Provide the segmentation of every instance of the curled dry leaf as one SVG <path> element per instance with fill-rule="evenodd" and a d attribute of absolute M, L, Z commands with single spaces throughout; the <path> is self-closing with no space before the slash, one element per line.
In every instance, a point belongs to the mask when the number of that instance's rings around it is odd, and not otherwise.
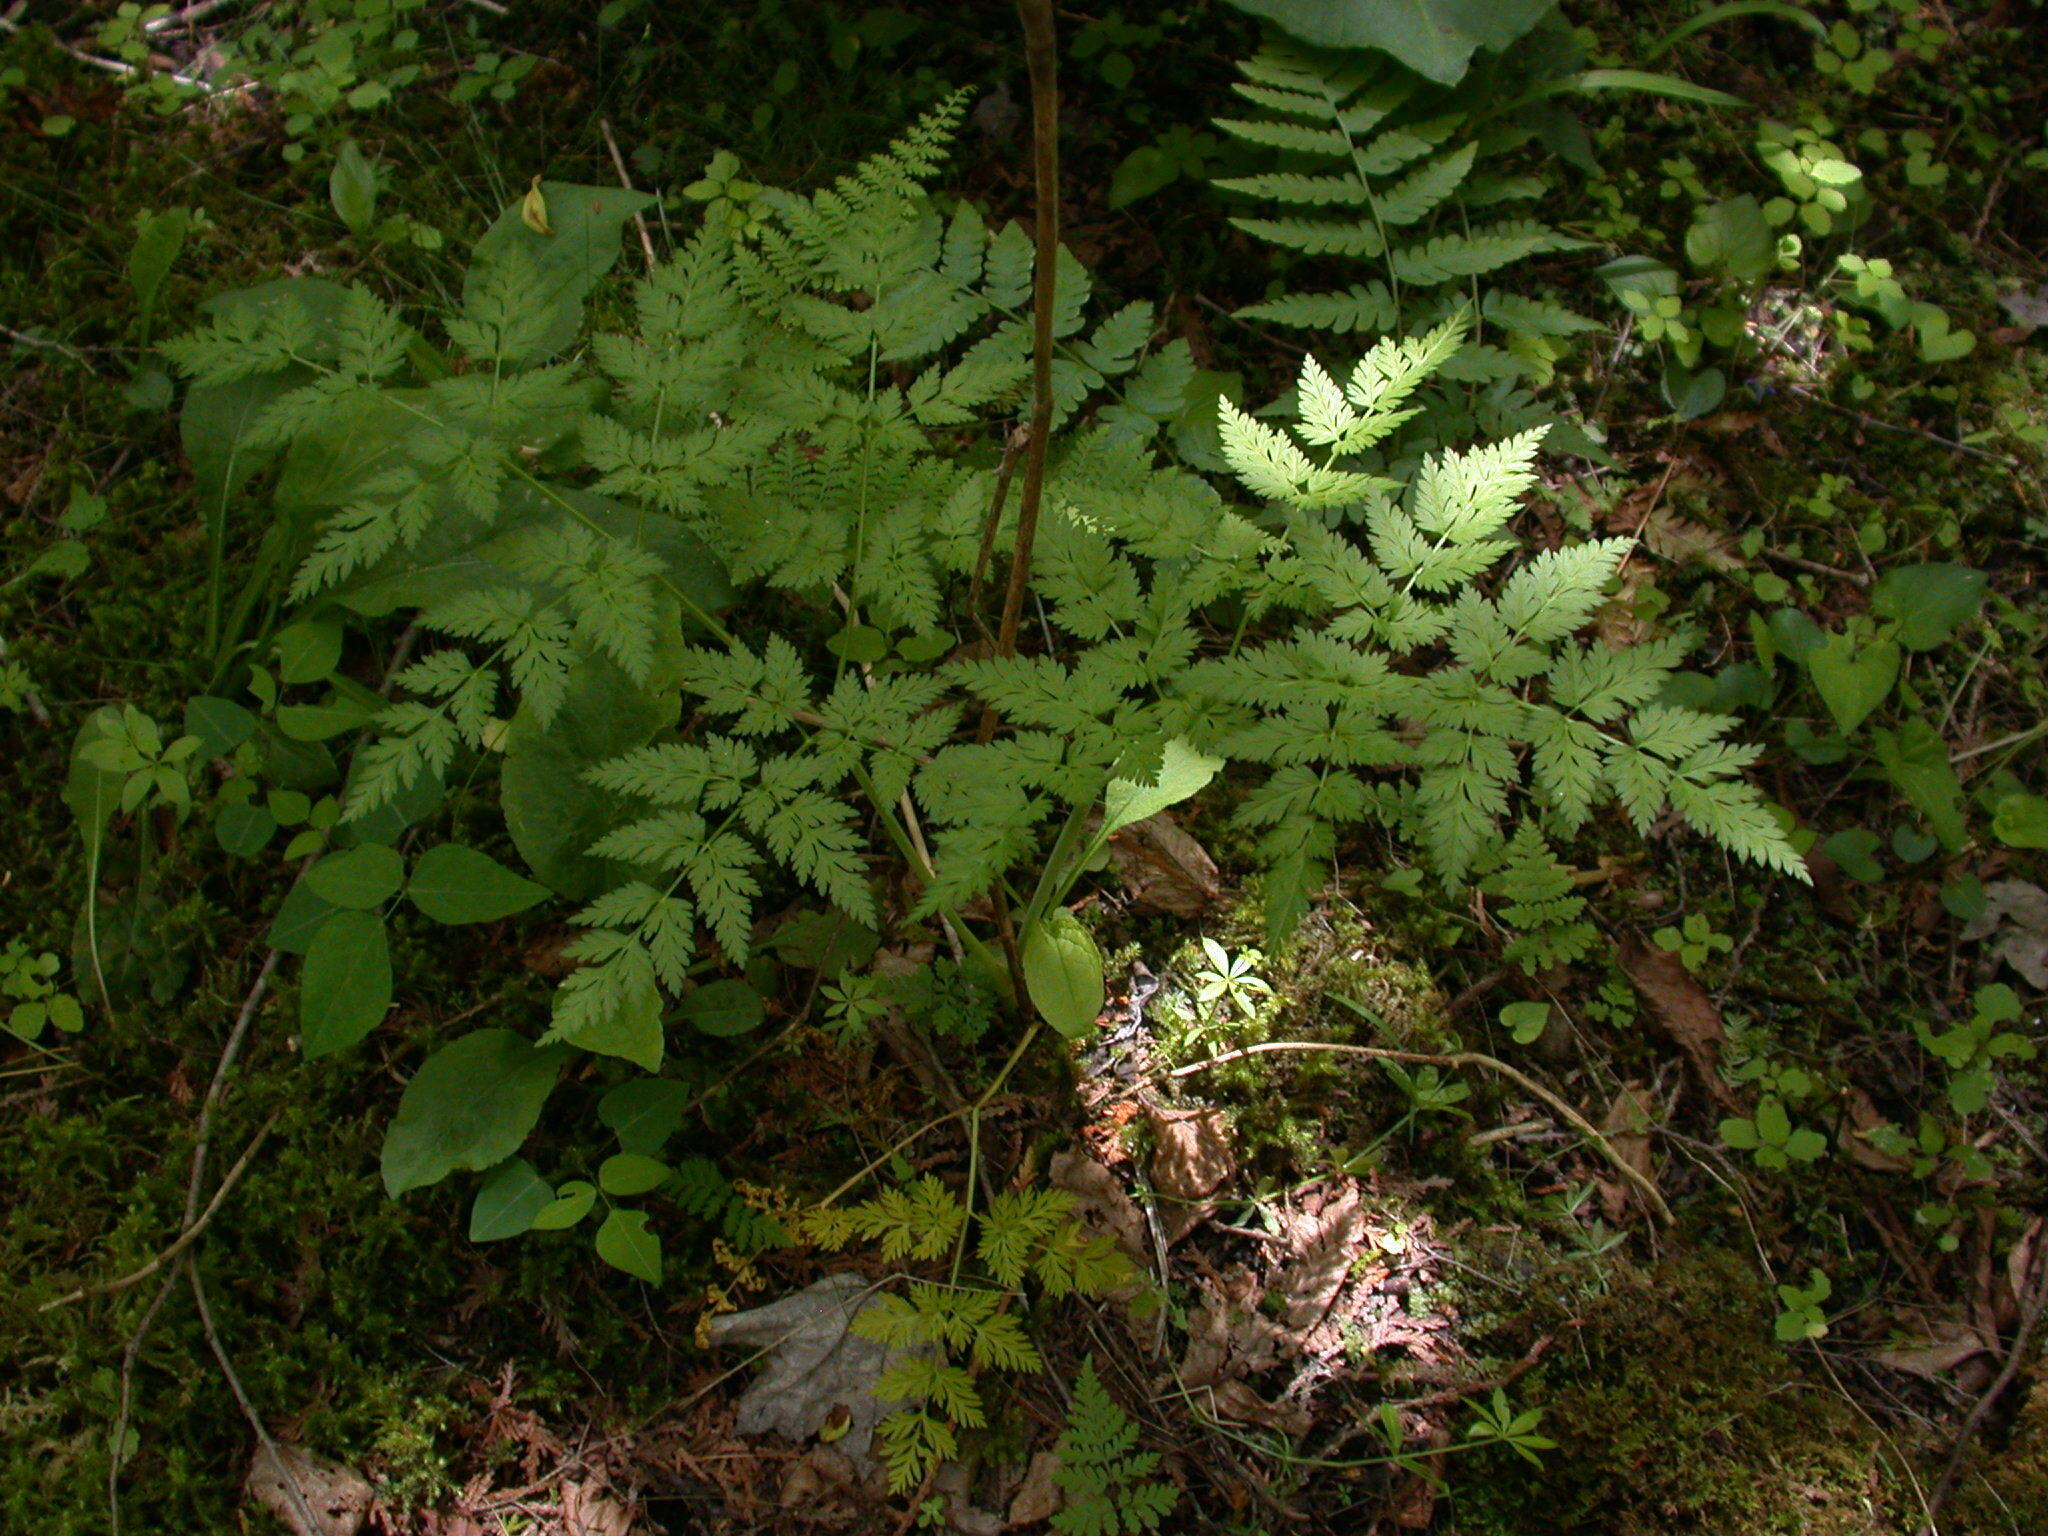
<path fill-rule="evenodd" d="M 356 1536 L 364 1523 L 374 1495 L 368 1482 L 354 1470 L 293 1445 L 280 1444 L 258 1448 L 244 1481 L 246 1496 L 279 1518 L 297 1536 Z M 309 1529 L 290 1490 L 294 1486 L 314 1524 Z"/>
<path fill-rule="evenodd" d="M 1269 1428 L 1290 1437 L 1305 1435 L 1313 1425 L 1313 1416 L 1301 1407 L 1290 1404 L 1269 1402 L 1241 1380 L 1229 1380 L 1218 1385 L 1208 1394 L 1210 1407 L 1218 1418 Z"/>
<path fill-rule="evenodd" d="M 1116 831 L 1108 846 L 1111 863 L 1129 898 L 1138 906 L 1186 917 L 1195 917 L 1223 895 L 1220 871 L 1201 844 L 1186 832 L 1166 813 L 1162 812 Z"/>
<path fill-rule="evenodd" d="M 1973 1357 L 1986 1353 L 1986 1347 L 1974 1330 L 1959 1322 L 1937 1324 L 1927 1338 L 1897 1344 L 1874 1350 L 1865 1357 L 1874 1363 L 1928 1380 L 1939 1380 Z"/>
<path fill-rule="evenodd" d="M 1876 1172 L 1901 1173 L 1911 1169 L 1911 1159 L 1903 1155 L 1882 1150 L 1869 1139 L 1870 1133 L 1889 1123 L 1866 1092 L 1859 1088 L 1849 1087 L 1843 1095 L 1849 1123 L 1837 1143 L 1852 1162 Z"/>
<path fill-rule="evenodd" d="M 631 1536 L 633 1523 L 631 1510 L 601 1484 L 568 1479 L 561 1486 L 562 1528 L 565 1536 Z"/>
<path fill-rule="evenodd" d="M 1740 569 L 1747 563 L 1736 553 L 1733 541 L 1701 524 L 1682 517 L 1661 506 L 1644 522 L 1642 540 L 1651 553 L 1674 564 L 1700 563 L 1712 569 L 1726 572 Z"/>
<path fill-rule="evenodd" d="M 1216 1279 L 1204 1283 L 1201 1297 L 1189 1320 L 1187 1348 L 1177 1374 L 1181 1384 L 1192 1390 L 1269 1368 L 1279 1360 L 1283 1332 L 1258 1306 L 1264 1290 L 1243 1266 L 1232 1266 Z"/>
<path fill-rule="evenodd" d="M 858 1461 L 866 1457 L 876 1422 L 895 1405 L 875 1398 L 875 1382 L 902 1353 L 852 1331 L 853 1320 L 880 1300 L 863 1276 L 844 1272 L 830 1275 L 769 1305 L 709 1319 L 703 1335 L 712 1347 L 751 1347 L 765 1350 L 765 1368 L 738 1401 L 733 1428 L 748 1435 L 773 1431 L 798 1442 L 814 1435 L 829 1421 L 846 1426 L 835 1443 L 844 1454 Z"/>
<path fill-rule="evenodd" d="M 1654 1018 L 1684 1053 L 1710 1096 L 1722 1107 L 1734 1110 L 1739 1105 L 1720 1076 L 1720 1052 L 1726 1035 L 1718 1010 L 1676 954 L 1633 940 L 1621 950 L 1622 965 L 1633 984 L 1649 1005 Z"/>
<path fill-rule="evenodd" d="M 1207 1199 L 1237 1172 L 1228 1117 L 1218 1108 L 1179 1111 L 1151 1110 L 1147 1114 L 1156 1140 L 1149 1170 L 1153 1186 L 1170 1208 L 1161 1213 L 1169 1246 L 1177 1242 L 1214 1210 Z"/>

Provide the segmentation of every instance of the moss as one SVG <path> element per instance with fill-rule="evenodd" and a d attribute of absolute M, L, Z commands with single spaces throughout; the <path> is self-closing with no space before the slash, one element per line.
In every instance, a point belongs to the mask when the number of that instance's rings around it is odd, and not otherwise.
<path fill-rule="evenodd" d="M 1764 1290 L 1737 1259 L 1698 1252 L 1651 1269 L 1624 1271 L 1519 1390 L 1518 1403 L 1543 1409 L 1543 1431 L 1559 1441 L 1539 1472 L 1506 1460 L 1454 1482 L 1451 1494 L 1461 1533 L 1599 1533 L 1612 1536 L 1832 1536 L 1888 1530 L 1889 1487 L 1878 1439 L 1868 1423 L 1829 1389 L 1803 1380 L 1771 1337 L 1771 1310 Z"/>
<path fill-rule="evenodd" d="M 1972 1475 L 1960 1482 L 1944 1515 L 1943 1528 L 1959 1536 L 2048 1532 L 2048 1362 L 2035 1366 L 2027 1399 L 2014 1424 L 1974 1461 Z"/>

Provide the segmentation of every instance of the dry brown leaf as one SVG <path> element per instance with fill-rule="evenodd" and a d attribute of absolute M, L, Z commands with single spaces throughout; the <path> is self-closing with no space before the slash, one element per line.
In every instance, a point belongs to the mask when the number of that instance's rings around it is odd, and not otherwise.
<path fill-rule="evenodd" d="M 561 1486 L 561 1505 L 564 1536 L 632 1536 L 632 1515 L 630 1509 L 600 1484 L 568 1479 Z"/>
<path fill-rule="evenodd" d="M 1157 1142 L 1149 1168 L 1154 1187 L 1166 1198 L 1184 1202 L 1198 1202 L 1216 1191 L 1234 1174 L 1236 1167 L 1228 1118 L 1221 1109 L 1207 1108 L 1183 1111 L 1151 1111 L 1148 1116 Z"/>
<path fill-rule="evenodd" d="M 1112 1236 L 1121 1250 L 1142 1272 L 1150 1268 L 1152 1257 L 1146 1238 L 1146 1220 L 1115 1175 L 1107 1168 L 1085 1156 L 1062 1151 L 1051 1156 L 1047 1167 L 1051 1184 L 1074 1195 L 1074 1214 L 1094 1223 Z"/>
<path fill-rule="evenodd" d="M 1633 1080 L 1622 1084 L 1610 1105 L 1600 1127 L 1620 1159 L 1654 1185 L 1655 1180 L 1650 1134 L 1656 1124 L 1656 1105 L 1643 1084 Z M 1596 1178 L 1606 1219 L 1619 1223 L 1641 1199 L 1634 1185 L 1626 1181 L 1601 1175 Z"/>
<path fill-rule="evenodd" d="M 1290 1436 L 1304 1436 L 1313 1425 L 1312 1415 L 1296 1405 L 1268 1402 L 1241 1380 L 1230 1380 L 1217 1385 L 1209 1395 L 1209 1405 L 1219 1418 L 1262 1426 Z"/>
<path fill-rule="evenodd" d="M 1048 1519 L 1062 1507 L 1063 1497 L 1055 1477 L 1063 1463 L 1055 1450 L 1038 1451 L 1033 1457 L 1023 1479 L 1011 1501 L 1007 1513 L 1011 1527 L 1029 1526 Z"/>
<path fill-rule="evenodd" d="M 1366 1234 L 1366 1220 L 1356 1185 L 1347 1180 L 1343 1186 L 1327 1193 L 1317 1210 L 1298 1209 L 1281 1212 L 1278 1223 L 1289 1244 L 1289 1257 L 1270 1280 L 1270 1290 L 1281 1302 L 1281 1319 L 1295 1353 L 1320 1355 L 1333 1340 L 1323 1338 L 1331 1309 L 1349 1276 Z"/>
<path fill-rule="evenodd" d="M 355 1536 L 362 1527 L 374 1495 L 369 1483 L 356 1471 L 290 1444 L 259 1447 L 243 1483 L 246 1496 L 278 1517 L 297 1536 Z M 309 1529 L 289 1488 L 295 1487 L 314 1523 Z"/>
<path fill-rule="evenodd" d="M 1633 940 L 1621 950 L 1622 963 L 1629 978 L 1649 1004 L 1653 1016 L 1685 1054 L 1710 1096 L 1719 1104 L 1731 1110 L 1740 1107 L 1719 1074 L 1720 1052 L 1726 1035 L 1716 1007 L 1676 954 Z"/>
<path fill-rule="evenodd" d="M 1929 1380 L 1939 1380 L 1973 1357 L 1987 1352 L 1984 1343 L 1973 1330 L 1960 1323 L 1945 1323 L 1937 1326 L 1926 1339 L 1873 1350 L 1866 1358 L 1876 1363 Z"/>
<path fill-rule="evenodd" d="M 1235 1264 L 1214 1280 L 1204 1282 L 1200 1301 L 1189 1318 L 1187 1347 L 1177 1375 L 1188 1389 L 1212 1385 L 1229 1378 L 1268 1368 L 1278 1361 L 1282 1330 L 1258 1308 L 1263 1291 L 1249 1271 Z"/>
<path fill-rule="evenodd" d="M 1902 1155 L 1883 1151 L 1867 1139 L 1870 1132 L 1889 1123 L 1866 1092 L 1859 1088 L 1851 1087 L 1844 1092 L 1844 1100 L 1848 1113 L 1849 1127 L 1838 1139 L 1839 1145 L 1852 1162 L 1874 1171 L 1896 1173 L 1910 1171 L 1912 1160 Z"/>
<path fill-rule="evenodd" d="M 1219 870 L 1202 845 L 1177 825 L 1169 814 L 1163 812 L 1116 831 L 1109 843 L 1110 860 L 1130 899 L 1137 905 L 1179 916 L 1196 917 L 1224 893 Z"/>
<path fill-rule="evenodd" d="M 1994 881 L 1984 887 L 1985 910 L 1965 926 L 1961 937 L 1967 941 L 1990 939 L 1992 949 L 2033 987 L 2048 990 L 2048 892 L 2038 885 L 2015 879 Z"/>
<path fill-rule="evenodd" d="M 1700 563 L 1720 572 L 1742 569 L 1746 562 L 1735 552 L 1733 541 L 1702 524 L 1680 516 L 1667 507 L 1659 507 L 1644 523 L 1641 536 L 1645 546 L 1652 554 L 1675 564 Z"/>

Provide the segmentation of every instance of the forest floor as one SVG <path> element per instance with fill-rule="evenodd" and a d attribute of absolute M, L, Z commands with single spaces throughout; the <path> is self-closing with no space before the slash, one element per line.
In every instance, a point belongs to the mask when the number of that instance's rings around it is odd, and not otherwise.
<path fill-rule="evenodd" d="M 1114 963 L 1104 1043 L 1074 1064 L 1030 1063 L 995 1103 L 974 1153 L 1007 1178 L 1043 1168 L 1128 1249 L 1166 1304 L 1054 1313 L 1038 1339 L 1053 1368 L 1010 1389 L 972 1479 L 945 1490 L 934 1528 L 1004 1530 L 1089 1357 L 1182 1496 L 1168 1529 L 1748 1535 L 1917 1531 L 1942 1483 L 1941 1532 L 2048 1531 L 2048 1408 L 2037 1324 L 2048 1289 L 2048 1078 L 2035 1051 L 2048 962 L 2048 828 L 2020 824 L 2043 784 L 2048 642 L 2048 77 L 2039 4 L 1889 5 L 1815 5 L 1838 57 L 1795 26 L 1741 17 L 1649 62 L 1753 102 L 1745 113 L 1632 94 L 1575 97 L 1602 174 L 1560 171 L 1545 215 L 1593 248 L 1544 260 L 1543 283 L 1604 325 L 1561 355 L 1552 387 L 1603 432 L 1608 466 L 1560 459 L 1529 518 L 1643 539 L 1601 624 L 1629 636 L 1687 626 L 1706 637 L 1692 692 L 1771 742 L 1769 789 L 1815 833 L 1810 889 L 1742 872 L 1690 839 L 1585 840 L 1574 877 L 1602 940 L 1587 959 L 1530 976 L 1502 957 L 1513 930 L 1482 894 L 1456 903 L 1356 848 L 1286 949 L 1266 953 L 1245 837 L 1219 812 L 1190 818 L 1177 841 L 1121 847 L 1086 909 Z M 251 1425 L 361 1475 L 373 1530 L 416 1535 L 907 1529 L 831 1448 L 734 1432 L 746 1361 L 699 1343 L 707 1317 L 805 1287 L 830 1266 L 804 1249 L 739 1258 L 705 1231 L 655 1288 L 599 1265 L 574 1235 L 472 1245 L 453 1190 L 387 1200 L 373 1174 L 384 1129 L 422 1045 L 460 1019 L 538 1017 L 565 929 L 542 922 L 435 931 L 406 946 L 398 1015 L 362 1055 L 306 1063 L 293 1051 L 287 986 L 254 995 L 280 881 L 166 819 L 108 882 L 109 997 L 88 999 L 83 1031 L 0 1042 L 0 1530 L 60 1534 L 121 1528 L 148 1533 L 266 1528 L 244 1494 Z M 321 63 L 340 83 L 302 125 L 279 86 L 167 106 L 91 59 L 114 6 L 13 6 L 0 45 L 0 644 L 0 987 L 32 998 L 46 953 L 62 991 L 88 996 L 75 922 L 87 871 L 62 786 L 78 720 L 109 701 L 172 717 L 205 676 L 206 548 L 169 389 L 147 350 L 216 292 L 291 271 L 351 274 L 399 298 L 445 290 L 468 243 L 537 176 L 663 191 L 657 239 L 716 149 L 778 185 L 814 185 L 887 140 L 942 88 L 977 93 L 946 185 L 1006 220 L 1031 205 L 1020 57 L 1006 6 L 762 4 L 752 20 L 692 8 L 495 5 L 424 6 L 420 78 L 391 76 L 373 27 Z M 1278 275 L 1199 173 L 1254 25 L 1218 4 L 1066 14 L 1068 236 L 1112 293 L 1152 299 L 1201 361 L 1268 399 L 1295 363 L 1288 341 L 1229 317 Z M 1873 208 L 1846 248 L 1890 261 L 1976 341 L 1951 361 L 1879 327 L 1868 352 L 1844 347 L 1813 263 L 1766 294 L 1819 340 L 1730 360 L 1725 401 L 1682 420 L 1659 391 L 1660 353 L 1590 271 L 1617 252 L 1677 253 L 1698 197 L 1778 191 L 1756 150 L 1757 122 L 1824 120 L 1866 167 Z M 827 1187 L 934 1116 L 928 1063 L 826 1038 L 797 986 L 767 1043 L 737 1042 L 688 1134 L 769 1206 Z M 1989 592 L 1952 638 L 1913 654 L 1857 751 L 1842 750 L 1766 622 L 1787 605 L 1839 630 L 1892 570 L 1982 570 Z M 211 1325 L 167 1267 L 123 1288 L 189 1221 L 191 1148 L 203 1125 L 219 1171 L 252 1154 L 203 1240 Z M 1938 847 L 1923 806 L 1876 766 L 1928 720 L 1968 830 Z M 345 135 L 384 168 L 385 238 L 353 241 L 330 209 L 329 167 Z M 1601 62 L 1635 66 L 1690 7 L 1573 6 Z M 137 311 L 132 261 L 140 210 L 194 210 L 152 313 Z M 2019 998 L 2018 1052 L 1954 1062 L 1926 1042 L 1981 1018 L 1995 986 Z M 957 1122 L 915 1140 L 891 1169 L 963 1177 L 971 1151 Z M 1542 1445 L 1464 1444 L 1473 1408 L 1539 1412 Z M 1827 1140 L 1824 1157 L 1772 1157 L 1763 1101 Z M 944 1042 L 937 1076 L 984 1081 L 987 1048 Z M 189 65 L 234 6 L 162 41 Z M 224 1041 L 253 994 L 248 1049 L 214 1089 Z M 1383 1440 L 1382 1402 L 1408 1416 L 1404 1461 Z M 1865 80 L 1847 65 L 1883 42 L 1892 67 Z M 277 4 L 278 49 L 308 44 Z"/>

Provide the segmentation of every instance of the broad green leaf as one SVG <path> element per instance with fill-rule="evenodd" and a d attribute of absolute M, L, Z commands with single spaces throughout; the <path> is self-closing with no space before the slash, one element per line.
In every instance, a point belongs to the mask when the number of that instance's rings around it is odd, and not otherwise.
<path fill-rule="evenodd" d="M 1166 742 L 1159 773 L 1153 782 L 1143 783 L 1119 778 L 1110 780 L 1104 796 L 1104 812 L 1100 836 L 1106 836 L 1190 798 L 1206 786 L 1224 763 L 1197 751 L 1180 738 Z"/>
<path fill-rule="evenodd" d="M 62 539 L 41 550 L 21 572 L 19 579 L 47 577 L 63 580 L 74 578 L 83 573 L 90 566 L 90 554 L 85 544 L 78 539 Z"/>
<path fill-rule="evenodd" d="M 2000 799 L 1994 812 L 1993 829 L 1996 836 L 2009 847 L 2032 849 L 2048 848 L 2048 800 L 2039 795 L 2028 793 L 2015 793 Z"/>
<path fill-rule="evenodd" d="M 1899 645 L 1887 639 L 1874 640 L 1858 649 L 1846 636 L 1834 635 L 1803 657 L 1810 678 L 1841 733 L 1848 733 L 1869 716 L 1890 694 L 1902 663 Z"/>
<path fill-rule="evenodd" d="M 436 1051 L 423 1063 L 403 1092 L 397 1115 L 387 1133 L 381 1156 L 382 1180 L 392 1196 L 435 1183 L 457 1169 L 486 1170 L 513 1155 L 534 1126 L 569 1052 L 563 1047 L 537 1047 L 511 1030 L 488 1028 L 469 1033 Z"/>
<path fill-rule="evenodd" d="M 571 1181 L 560 1187 L 554 1199 L 534 1216 L 530 1230 L 539 1231 L 563 1230 L 579 1223 L 592 1209 L 598 1193 L 595 1185 L 586 1181 Z"/>
<path fill-rule="evenodd" d="M 622 1152 L 609 1157 L 600 1165 L 598 1182 L 603 1192 L 609 1196 L 622 1198 L 645 1194 L 659 1187 L 673 1175 L 668 1165 L 653 1157 L 638 1153 Z"/>
<path fill-rule="evenodd" d="M 305 955 L 316 933 L 342 908 L 326 900 L 301 879 L 287 894 L 275 913 L 265 939 L 271 947 L 288 954 Z"/>
<path fill-rule="evenodd" d="M 183 247 L 191 226 L 192 216 L 189 209 L 175 208 L 163 211 L 141 210 L 135 216 L 135 235 L 127 261 L 127 276 L 145 326 L 154 309 L 162 284 Z"/>
<path fill-rule="evenodd" d="M 1778 237 L 1755 197 L 1747 194 L 1708 205 L 1699 211 L 1685 236 L 1686 253 L 1693 265 L 1704 272 L 1724 274 L 1742 283 L 1756 282 L 1776 268 Z"/>
<path fill-rule="evenodd" d="M 1499 50 L 1515 42 L 1553 9 L 1556 0 L 1230 0 L 1238 8 L 1272 22 L 1305 42 L 1332 49 L 1374 49 L 1389 53 L 1406 66 L 1442 84 L 1456 83 L 1466 72 L 1475 49 Z"/>
<path fill-rule="evenodd" d="M 105 830 L 116 810 L 126 774 L 98 766 L 94 759 L 100 742 L 125 738 L 122 710 L 117 706 L 105 706 L 88 716 L 75 736 L 63 798 L 78 825 L 86 847 L 88 863 L 95 864 L 102 847 Z"/>
<path fill-rule="evenodd" d="M 613 1131 L 623 1151 L 653 1156 L 682 1125 L 692 1099 L 685 1085 L 673 1079 L 651 1077 L 633 1080 L 608 1091 L 598 1105 L 599 1120 Z"/>
<path fill-rule="evenodd" d="M 338 620 L 329 618 L 296 622 L 279 632 L 272 644 L 279 664 L 280 681 L 288 685 L 301 685 L 319 681 L 330 675 L 339 661 L 343 636 L 342 625 Z"/>
<path fill-rule="evenodd" d="M 1833 834 L 1822 842 L 1820 850 L 1853 879 L 1866 884 L 1881 883 L 1885 876 L 1884 868 L 1875 856 L 1880 845 L 1878 834 L 1863 828 L 1852 828 Z"/>
<path fill-rule="evenodd" d="M 1529 1044 L 1540 1038 L 1549 1021 L 1550 1004 L 1536 1001 L 1518 1001 L 1503 1006 L 1499 1015 L 1501 1023 L 1510 1031 L 1511 1038 L 1521 1044 Z"/>
<path fill-rule="evenodd" d="M 728 1037 L 746 1033 L 758 1027 L 765 1018 L 765 1007 L 760 994 L 744 980 L 720 980 L 703 985 L 683 997 L 678 1004 L 678 1014 L 701 1033 L 716 1037 Z"/>
<path fill-rule="evenodd" d="M 833 908 L 821 911 L 801 912 L 786 920 L 776 931 L 769 944 L 776 956 L 789 965 L 835 977 L 847 970 L 863 967 L 873 958 L 880 943 L 877 933 Z"/>
<path fill-rule="evenodd" d="M 531 1230 L 535 1219 L 555 1200 L 555 1193 L 524 1158 L 513 1158 L 487 1173 L 472 1203 L 467 1236 L 473 1243 L 505 1240 Z"/>
<path fill-rule="evenodd" d="M 335 906 L 364 911 L 379 906 L 398 892 L 404 882 L 404 863 L 402 857 L 389 847 L 367 844 L 325 856 L 306 873 L 305 883 L 316 895 Z"/>
<path fill-rule="evenodd" d="M 509 361 L 522 365 L 538 363 L 570 346 L 581 326 L 584 303 L 595 283 L 610 270 L 622 249 L 622 222 L 652 204 L 649 195 L 610 187 L 541 182 L 538 189 L 547 211 L 548 234 L 537 231 L 523 218 L 520 203 L 509 207 L 474 247 L 474 259 L 464 283 L 464 306 L 473 305 L 487 267 L 510 252 L 517 251 L 532 263 L 537 279 L 527 301 L 539 306 L 546 316 L 533 347 Z"/>
<path fill-rule="evenodd" d="M 587 1051 L 620 1057 L 651 1073 L 660 1069 L 665 1049 L 661 993 L 651 973 L 631 978 L 631 984 L 615 997 L 607 1011 L 580 1020 L 572 1030 L 561 1028 L 563 993 L 557 993 L 556 1026 L 551 1038 L 565 1039 Z"/>
<path fill-rule="evenodd" d="M 440 923 L 457 924 L 494 921 L 528 909 L 549 895 L 547 888 L 516 874 L 478 850 L 455 844 L 441 844 L 424 852 L 417 860 L 406 889 L 410 901 L 426 916 Z"/>
<path fill-rule="evenodd" d="M 1884 774 L 1914 808 L 1919 811 L 1940 843 L 1951 851 L 1961 849 L 1967 838 L 1961 783 L 1950 761 L 1947 745 L 1936 728 L 1923 718 L 1908 718 L 1896 730 L 1874 729 L 1871 743 Z"/>
<path fill-rule="evenodd" d="M 352 234 L 361 237 L 367 234 L 373 224 L 378 190 L 377 172 L 354 140 L 344 140 L 337 154 L 329 178 L 330 201 L 337 215 Z"/>
<path fill-rule="evenodd" d="M 393 981 L 388 936 L 382 920 L 369 911 L 339 910 L 315 933 L 307 950 L 301 976 L 299 1018 L 302 1050 L 310 1060 L 352 1047 L 368 1034 L 384 1016 L 392 999 Z"/>
<path fill-rule="evenodd" d="M 254 714 L 244 707 L 229 700 L 210 696 L 195 696 L 187 702 L 184 714 L 184 730 L 198 740 L 201 756 L 208 758 L 224 758 L 255 735 L 258 723 Z"/>
<path fill-rule="evenodd" d="M 1908 650 L 1927 650 L 1941 645 L 1978 612 L 1988 588 L 1988 574 L 1982 570 L 1954 564 L 1925 564 L 1887 570 L 1872 589 L 1871 612 L 1895 621 L 1894 639 Z"/>
<path fill-rule="evenodd" d="M 614 1208 L 606 1217 L 596 1235 L 595 1245 L 598 1255 L 614 1267 L 649 1284 L 660 1282 L 662 1271 L 661 1245 L 658 1238 L 650 1229 L 648 1217 L 644 1212 Z"/>
<path fill-rule="evenodd" d="M 278 830 L 278 822 L 264 807 L 251 803 L 231 803 L 222 806 L 215 821 L 216 840 L 223 851 L 238 857 L 252 858 L 267 845 Z"/>
<path fill-rule="evenodd" d="M 1070 911 L 1057 907 L 1044 918 L 1030 924 L 1023 937 L 1021 957 L 1027 993 L 1043 1019 L 1067 1039 L 1080 1039 L 1091 1032 L 1107 1001 L 1102 974 L 1104 961 L 1093 937 Z"/>

